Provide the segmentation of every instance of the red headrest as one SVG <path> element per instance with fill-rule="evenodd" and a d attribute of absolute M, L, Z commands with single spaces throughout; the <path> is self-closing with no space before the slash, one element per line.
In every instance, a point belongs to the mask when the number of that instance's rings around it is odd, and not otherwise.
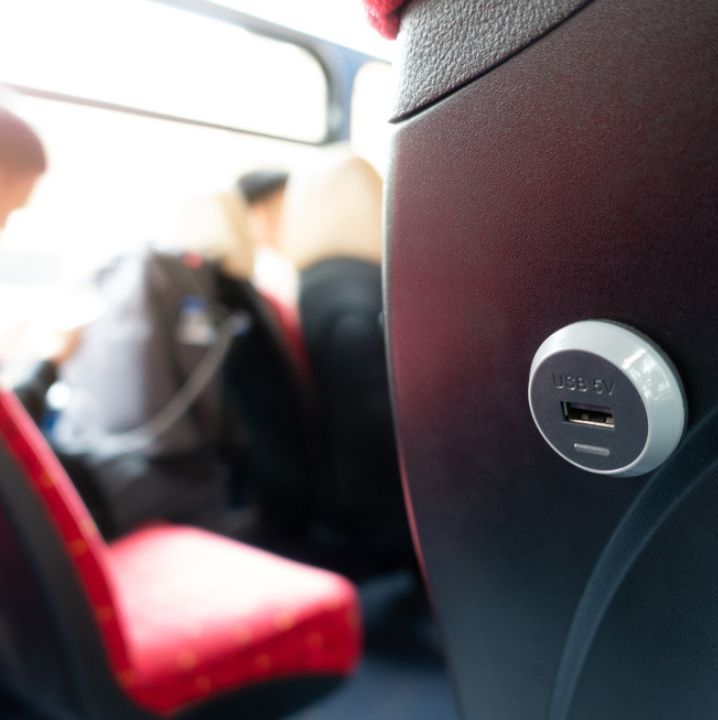
<path fill-rule="evenodd" d="M 401 12 L 404 6 L 408 4 L 409 0 L 364 0 L 368 15 L 370 24 L 374 27 L 384 36 L 392 39 L 397 36 L 399 29 Z"/>

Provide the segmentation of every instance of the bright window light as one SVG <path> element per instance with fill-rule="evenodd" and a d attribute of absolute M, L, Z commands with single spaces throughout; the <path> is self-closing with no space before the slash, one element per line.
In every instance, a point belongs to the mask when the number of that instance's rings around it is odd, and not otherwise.
<path fill-rule="evenodd" d="M 5 0 L 0 3 L 0 81 L 174 116 L 310 142 L 322 142 L 327 130 L 327 80 L 318 61 L 304 49 L 244 31 L 235 25 L 145 0 Z"/>
<path fill-rule="evenodd" d="M 390 62 L 395 56 L 397 43 L 383 38 L 370 26 L 362 0 L 275 0 L 214 0 L 218 4 L 250 14 L 308 34 L 323 38 Z"/>

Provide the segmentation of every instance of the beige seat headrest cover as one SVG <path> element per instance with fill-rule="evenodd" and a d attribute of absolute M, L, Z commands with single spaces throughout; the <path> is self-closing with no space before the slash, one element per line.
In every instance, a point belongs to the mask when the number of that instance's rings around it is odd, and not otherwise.
<path fill-rule="evenodd" d="M 292 175 L 288 184 L 282 228 L 281 243 L 283 250 L 298 269 L 302 270 L 323 260 L 335 257 L 348 257 L 380 263 L 382 258 L 382 180 L 377 171 L 364 159 L 354 156 L 345 156 L 338 160 L 334 158 L 320 169 L 306 174 Z"/>

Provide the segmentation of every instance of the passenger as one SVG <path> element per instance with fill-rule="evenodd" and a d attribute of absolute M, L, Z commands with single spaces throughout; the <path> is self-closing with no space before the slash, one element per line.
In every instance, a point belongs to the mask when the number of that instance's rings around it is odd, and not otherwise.
<path fill-rule="evenodd" d="M 281 170 L 261 169 L 251 171 L 241 175 L 237 182 L 237 187 L 248 208 L 247 219 L 256 250 L 255 256 L 254 281 L 256 285 L 286 303 L 292 304 L 296 301 L 297 277 L 294 268 L 282 251 L 280 240 L 280 230 L 284 204 L 285 190 L 290 174 Z"/>
<path fill-rule="evenodd" d="M 90 470 L 95 482 L 102 531 L 109 536 L 120 536 L 149 521 L 160 520 L 198 525 L 219 532 L 230 532 L 228 463 L 225 451 L 237 444 L 226 429 L 221 367 L 233 344 L 234 325 L 223 296 L 230 278 L 251 273 L 252 257 L 241 201 L 231 192 L 186 201 L 176 222 L 162 242 L 123 253 L 97 272 L 93 283 L 104 305 L 104 315 L 88 327 L 84 341 L 76 356 L 63 368 L 62 379 L 70 389 L 70 400 L 57 422 L 54 437 L 59 448 Z"/>
<path fill-rule="evenodd" d="M 114 537 L 148 520 L 165 519 L 192 522 L 218 529 L 224 520 L 223 513 L 226 508 L 226 495 L 221 479 L 217 478 L 210 460 L 204 455 L 191 462 L 180 454 L 170 458 L 147 458 L 138 453 L 126 453 L 116 457 L 88 446 L 79 451 L 67 446 L 56 447 L 59 457 L 105 535 Z M 4 227 L 10 215 L 26 203 L 47 166 L 46 154 L 40 138 L 26 122 L 10 111 L 0 108 L 0 228 Z M 81 361 L 79 350 L 84 333 L 83 329 L 75 328 L 60 335 L 53 353 L 37 363 L 13 386 L 13 390 L 36 423 L 41 424 L 45 409 L 45 396 L 70 358 Z M 102 322 L 98 321 L 86 331 L 90 337 Z M 107 378 L 110 386 L 117 378 Z M 108 480 L 112 481 L 112 488 L 108 488 Z"/>
<path fill-rule="evenodd" d="M 0 107 L 0 232 L 4 228 L 12 213 L 21 208 L 27 203 L 36 185 L 47 169 L 47 160 L 45 150 L 39 137 L 29 124 L 8 109 Z M 46 397 L 49 389 L 58 379 L 60 368 L 74 354 L 81 343 L 83 327 L 77 326 L 55 334 L 53 351 L 45 357 L 32 364 L 13 384 L 12 389 L 31 417 L 38 425 L 42 424 L 46 409 Z M 89 476 L 83 466 L 70 457 L 63 456 L 60 452 L 58 456 L 93 512 L 96 504 Z"/>
<path fill-rule="evenodd" d="M 11 213 L 26 204 L 38 181 L 45 171 L 47 166 L 46 154 L 38 136 L 30 126 L 16 115 L 5 109 L 0 107 L 0 231 L 4 228 Z"/>
<path fill-rule="evenodd" d="M 235 191 L 204 195 L 186 203 L 161 252 L 151 247 L 123 255 L 98 275 L 97 286 L 106 307 L 104 316 L 88 328 L 81 348 L 62 373 L 71 390 L 70 402 L 58 421 L 55 436 L 59 446 L 92 470 L 106 524 L 99 522 L 106 535 L 122 535 L 146 521 L 159 519 L 197 525 L 234 535 L 244 518 L 229 510 L 261 495 L 264 509 L 291 520 L 304 512 L 303 494 L 308 472 L 302 398 L 289 349 L 282 345 L 278 323 L 251 283 L 253 252 L 242 200 Z"/>
<path fill-rule="evenodd" d="M 38 135 L 25 121 L 5 108 L 0 107 L 0 231 L 4 228 L 11 214 L 26 204 L 38 182 L 47 169 L 46 153 Z M 44 410 L 46 392 L 57 378 L 58 367 L 73 353 L 79 342 L 81 334 L 80 328 L 59 336 L 56 348 L 50 356 L 33 365 L 14 389 L 19 398 L 35 421 L 40 422 Z"/>
<path fill-rule="evenodd" d="M 83 443 L 67 442 L 68 423 L 88 427 L 88 419 L 68 408 L 67 417 L 60 417 L 52 443 L 106 538 L 119 536 L 148 521 L 165 520 L 194 524 L 233 534 L 237 518 L 228 512 L 227 471 L 215 452 L 221 443 L 242 443 L 221 424 L 228 417 L 215 401 L 223 395 L 214 383 L 211 402 L 198 409 L 218 410 L 205 422 L 188 419 L 180 432 L 181 423 L 173 424 L 152 448 L 124 444 L 130 434 L 107 432 L 93 423 Z M 122 333 L 113 330 L 111 310 L 84 331 L 76 329 L 63 335 L 54 354 L 38 363 L 14 390 L 37 423 L 42 421 L 45 395 L 62 370 L 63 379 L 93 385 L 103 421 L 112 415 L 123 400 L 126 410 L 135 397 L 137 426 L 155 417 L 147 401 L 152 394 L 160 408 L 179 388 L 177 373 L 183 359 L 203 357 L 205 350 L 194 336 L 187 349 L 176 346 L 184 328 L 171 326 L 173 315 L 165 313 L 172 294 L 156 287 L 146 294 L 148 315 L 137 322 L 150 332 L 131 333 L 122 337 L 148 338 L 149 345 L 132 357 L 132 350 L 121 346 Z M 301 419 L 288 428 L 289 418 L 302 415 L 298 393 L 288 400 L 282 389 L 292 382 L 291 359 L 278 353 L 269 326 L 255 326 L 240 349 L 228 359 L 263 373 L 262 378 L 242 378 L 241 388 L 234 379 L 227 385 L 230 396 L 249 386 L 266 416 L 264 442 L 241 468 L 256 475 L 256 484 L 263 485 L 262 475 L 269 472 L 286 483 L 264 503 L 279 514 L 297 514 L 305 504 L 296 495 L 305 485 L 306 469 Z M 213 299 L 224 306 L 253 312 L 259 301 L 246 280 L 252 273 L 253 258 L 242 202 L 235 192 L 204 198 L 190 205 L 183 219 L 183 235 L 178 242 L 182 250 L 199 252 L 217 272 L 208 268 L 203 277 L 216 282 Z M 30 127 L 15 115 L 3 110 L 0 114 L 0 198 L 3 226 L 11 212 L 25 203 L 47 164 L 42 142 Z M 115 395 L 116 404 L 109 397 L 128 376 L 143 374 L 140 395 Z M 143 292 L 140 280 L 135 287 L 118 289 L 133 313 L 143 304 L 138 295 L 129 298 L 133 291 Z M 292 446 L 278 451 L 270 436 L 276 429 Z M 270 394 L 278 396 L 272 401 L 281 412 L 276 422 L 266 414 Z M 124 373 L 115 372 L 117 359 L 130 357 Z M 107 450 L 119 439 L 118 451 Z M 199 426 L 199 436 L 187 428 Z M 168 392 L 157 399 L 163 387 Z M 215 434 L 205 438 L 205 430 Z"/>

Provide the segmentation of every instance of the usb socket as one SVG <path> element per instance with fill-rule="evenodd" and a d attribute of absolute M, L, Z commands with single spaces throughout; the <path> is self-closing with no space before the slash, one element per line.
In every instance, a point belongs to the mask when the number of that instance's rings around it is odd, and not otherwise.
<path fill-rule="evenodd" d="M 565 421 L 571 423 L 593 427 L 608 429 L 614 429 L 615 425 L 613 412 L 611 408 L 565 402 L 561 402 L 562 408 Z"/>

